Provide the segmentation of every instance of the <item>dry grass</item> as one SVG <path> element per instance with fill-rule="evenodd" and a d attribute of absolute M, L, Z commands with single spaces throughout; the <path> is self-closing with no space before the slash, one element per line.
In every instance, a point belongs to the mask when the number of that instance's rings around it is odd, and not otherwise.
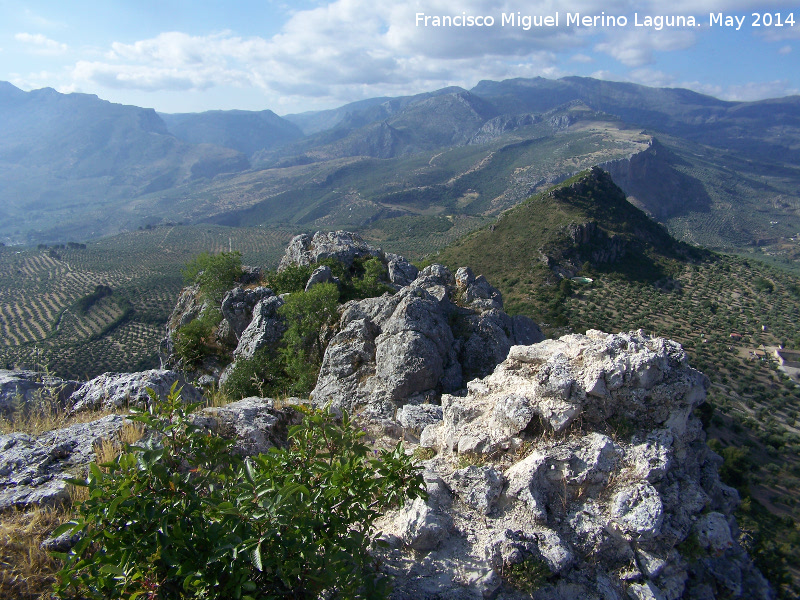
<path fill-rule="evenodd" d="M 114 461 L 122 450 L 124 444 L 132 445 L 139 441 L 144 435 L 144 425 L 137 422 L 129 421 L 124 423 L 117 436 L 113 438 L 103 438 L 95 447 L 96 463 L 100 465 Z"/>
<path fill-rule="evenodd" d="M 57 508 L 39 507 L 13 510 L 0 514 L 0 599 L 42 600 L 51 598 L 52 585 L 56 580 L 55 574 L 61 567 L 60 561 L 41 548 L 41 544 L 55 528 L 69 521 L 74 515 L 74 507 L 88 498 L 88 488 L 69 484 L 68 489 L 70 502 Z M 96 462 L 100 464 L 113 461 L 121 451 L 123 443 L 133 444 L 143 437 L 144 425 L 127 421 L 114 439 L 104 439 L 95 446 Z M 98 413 L 90 413 L 94 418 L 98 418 Z"/>
<path fill-rule="evenodd" d="M 83 423 L 90 422 L 111 414 L 114 411 L 84 411 L 71 414 L 58 402 L 47 394 L 40 394 L 35 400 L 15 410 L 9 415 L 0 416 L 0 434 L 6 434 L 14 432 L 19 432 L 34 436 L 50 431 L 60 429 L 76 423 Z"/>
<path fill-rule="evenodd" d="M 50 508 L 35 508 L 9 511 L 0 516 L 0 598 L 27 600 L 51 598 L 51 587 L 56 580 L 55 574 L 60 568 L 60 562 L 40 547 L 51 531 L 71 518 L 72 512 L 70 507 Z"/>

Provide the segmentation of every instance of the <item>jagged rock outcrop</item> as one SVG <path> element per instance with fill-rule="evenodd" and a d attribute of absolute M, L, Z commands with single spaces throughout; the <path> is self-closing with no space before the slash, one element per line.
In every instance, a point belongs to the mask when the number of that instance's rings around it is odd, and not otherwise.
<path fill-rule="evenodd" d="M 535 343 L 543 338 L 533 322 L 524 318 L 514 319 L 502 312 L 502 295 L 482 277 L 475 277 L 469 269 L 459 269 L 457 278 L 444 266 L 435 264 L 425 268 L 410 285 L 400 289 L 396 294 L 350 302 L 344 308 L 339 324 L 339 331 L 327 347 L 316 386 L 312 393 L 315 403 L 322 405 L 330 403 L 336 408 L 351 411 L 367 405 L 371 414 L 379 420 L 392 420 L 397 407 L 407 403 L 416 404 L 437 399 L 443 393 L 451 393 L 463 387 L 465 374 L 470 377 L 487 374 L 499 362 L 503 360 L 513 343 Z"/>
<path fill-rule="evenodd" d="M 273 346 L 277 345 L 286 329 L 284 319 L 279 315 L 278 310 L 285 302 L 280 296 L 269 295 L 261 299 L 253 309 L 251 320 L 240 336 L 238 344 L 233 353 L 235 359 L 246 358 L 252 358 L 257 351 L 266 346 Z"/>
<path fill-rule="evenodd" d="M 130 406 L 141 407 L 146 405 L 151 401 L 147 389 L 152 389 L 159 398 L 167 396 L 172 385 L 176 383 L 181 390 L 181 395 L 184 401 L 192 403 L 201 401 L 202 397 L 201 393 L 186 381 L 183 375 L 175 371 L 155 369 L 136 373 L 105 373 L 83 384 L 69 397 L 68 404 L 69 411 L 76 412 L 87 410 L 114 410 Z"/>
<path fill-rule="evenodd" d="M 738 543 L 732 511 L 738 503 L 738 493 L 718 480 L 722 459 L 707 447 L 702 427 L 692 410 L 704 401 L 708 379 L 688 365 L 686 354 L 677 343 L 636 332 L 614 335 L 591 330 L 585 335 L 571 335 L 530 346 L 516 346 L 490 376 L 469 383 L 466 397 L 442 396 L 442 422 L 430 424 L 422 432 L 420 444 L 437 449 L 439 455 L 423 463 L 430 496 L 389 514 L 378 524 L 393 548 L 382 555 L 387 571 L 397 574 L 394 597 L 441 598 L 523 597 L 500 577 L 515 567 L 541 572 L 533 598 L 563 598 L 773 598 L 770 588 Z M 424 560 L 410 561 L 409 549 L 429 552 Z M 458 469 L 457 456 L 466 456 L 474 465 Z M 435 592 L 423 584 L 435 580 L 441 584 Z"/>
<path fill-rule="evenodd" d="M 63 406 L 70 395 L 80 384 L 78 381 L 66 380 L 39 372 L 27 370 L 0 370 L 0 413 L 7 414 L 19 409 L 24 409 L 27 405 L 44 401 Z"/>
<path fill-rule="evenodd" d="M 333 275 L 330 266 L 324 265 L 315 269 L 307 281 L 305 288 L 306 292 L 315 285 L 322 283 L 331 283 L 336 279 Z"/>
<path fill-rule="evenodd" d="M 389 279 L 392 284 L 399 287 L 403 287 L 408 285 L 418 277 L 419 270 L 416 266 L 406 261 L 404 257 L 394 254 L 387 254 L 386 256 L 388 273 Z"/>
<path fill-rule="evenodd" d="M 279 264 L 278 270 L 281 271 L 290 265 L 307 265 L 316 263 L 327 258 L 332 258 L 340 262 L 349 268 L 357 257 L 375 256 L 382 259 L 384 255 L 382 251 L 369 245 L 358 234 L 342 231 L 334 232 L 317 232 L 312 236 L 308 234 L 302 234 L 294 237 L 289 244 Z"/>
<path fill-rule="evenodd" d="M 112 439 L 124 425 L 125 417 L 118 415 L 109 415 L 93 422 L 76 424 L 62 429 L 50 431 L 35 437 L 20 432 L 0 436 L 0 510 L 31 505 L 53 505 L 65 501 L 68 496 L 66 479 L 80 475 L 80 470 L 95 459 L 94 445 L 103 439 Z"/>
<path fill-rule="evenodd" d="M 223 318 L 229 331 L 233 333 L 236 341 L 240 339 L 244 331 L 252 320 L 255 306 L 262 300 L 273 295 L 272 290 L 266 287 L 246 288 L 239 286 L 226 293 L 220 307 Z"/>
<path fill-rule="evenodd" d="M 206 307 L 206 303 L 202 299 L 200 293 L 200 286 L 197 284 L 184 287 L 173 310 L 167 324 L 167 339 L 172 340 L 176 331 L 198 317 Z"/>
<path fill-rule="evenodd" d="M 14 506 L 53 505 L 66 500 L 68 496 L 68 486 L 65 479 L 81 476 L 91 462 L 96 460 L 95 446 L 103 440 L 115 441 L 127 419 L 122 415 L 109 415 L 93 422 L 76 424 L 36 436 L 20 433 L 0 435 L 0 511 Z M 302 414 L 291 406 L 297 400 L 287 399 L 285 407 L 276 410 L 274 400 L 261 398 L 248 398 L 224 406 L 207 408 L 193 416 L 194 423 L 235 441 L 231 451 L 244 455 L 253 455 L 287 443 L 289 427 L 302 422 Z"/>

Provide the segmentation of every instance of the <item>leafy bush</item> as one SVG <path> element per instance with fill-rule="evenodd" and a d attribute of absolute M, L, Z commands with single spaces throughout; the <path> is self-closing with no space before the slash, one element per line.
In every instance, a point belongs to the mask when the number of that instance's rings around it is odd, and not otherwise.
<path fill-rule="evenodd" d="M 298 393 L 308 392 L 314 387 L 328 339 L 333 332 L 333 327 L 338 320 L 338 302 L 339 292 L 335 284 L 316 284 L 306 292 L 292 294 L 286 298 L 284 305 L 278 311 L 285 318 L 288 327 L 283 337 L 283 347 L 280 351 L 287 373 L 292 382 L 292 390 Z"/>
<path fill-rule="evenodd" d="M 357 259 L 354 262 L 355 273 L 351 280 L 352 291 L 342 300 L 359 299 L 379 296 L 386 292 L 394 293 L 394 290 L 387 285 L 388 279 L 388 269 L 378 257 L 371 257 L 364 259 Z"/>
<path fill-rule="evenodd" d="M 174 345 L 174 351 L 186 367 L 193 368 L 199 366 L 205 357 L 211 355 L 214 351 L 215 344 L 214 335 L 214 329 L 221 322 L 222 316 L 220 310 L 207 310 L 202 316 L 191 321 L 177 330 Z"/>
<path fill-rule="evenodd" d="M 241 358 L 236 361 L 233 369 L 225 381 L 223 391 L 232 398 L 238 399 L 251 396 L 268 397 L 281 396 L 289 387 L 290 383 L 287 379 L 286 373 L 280 355 L 266 347 L 257 351 L 252 358 Z"/>
<path fill-rule="evenodd" d="M 268 272 L 265 277 L 265 283 L 277 294 L 300 292 L 304 291 L 306 284 L 316 265 L 298 265 L 292 264 L 282 271 L 278 271 Z"/>
<path fill-rule="evenodd" d="M 82 532 L 81 541 L 67 554 L 58 555 L 66 562 L 54 591 L 61 597 L 108 598 L 318 598 L 370 598 L 385 595 L 388 583 L 375 569 L 368 551 L 374 543 L 370 527 L 381 511 L 423 494 L 423 480 L 400 444 L 373 457 L 360 438 L 365 434 L 352 428 L 345 415 L 339 423 L 329 412 L 307 411 L 302 424 L 289 429 L 290 446 L 243 460 L 230 452 L 231 442 L 192 425 L 188 415 L 197 405 L 183 406 L 175 387 L 164 403 L 153 402 L 149 411 L 131 417 L 159 435 L 161 442 L 137 447 L 128 445 L 112 463 L 92 464 L 86 480 L 71 480 L 75 485 L 88 487 L 89 497 L 79 508 L 79 516 L 53 533 Z"/>
<path fill-rule="evenodd" d="M 186 283 L 191 284 L 195 283 L 199 284 L 201 293 L 205 298 L 214 302 L 221 302 L 223 294 L 233 286 L 242 273 L 242 261 L 240 251 L 224 252 L 214 255 L 204 252 L 186 265 L 182 272 Z"/>

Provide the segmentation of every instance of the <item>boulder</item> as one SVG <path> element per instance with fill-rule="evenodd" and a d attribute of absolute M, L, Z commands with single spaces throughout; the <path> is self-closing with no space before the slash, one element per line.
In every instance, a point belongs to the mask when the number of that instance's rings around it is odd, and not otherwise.
<path fill-rule="evenodd" d="M 270 295 L 260 299 L 253 309 L 252 319 L 242 333 L 237 346 L 233 353 L 234 359 L 252 358 L 257 351 L 266 346 L 277 346 L 286 330 L 284 319 L 279 315 L 278 310 L 284 303 L 283 299 L 279 296 Z"/>
<path fill-rule="evenodd" d="M 375 256 L 382 259 L 384 255 L 382 251 L 369 245 L 358 234 L 344 231 L 334 232 L 317 232 L 313 235 L 303 234 L 294 237 L 289 244 L 278 266 L 278 271 L 283 271 L 290 265 L 310 265 L 327 258 L 332 258 L 342 263 L 349 269 L 356 257 Z"/>
<path fill-rule="evenodd" d="M 58 407 L 63 407 L 69 397 L 80 384 L 78 381 L 65 380 L 39 372 L 27 370 L 0 370 L 0 414 L 8 415 L 18 410 L 23 410 L 33 404 L 50 403 Z"/>
<path fill-rule="evenodd" d="M 492 465 L 479 466 L 471 465 L 465 468 L 459 469 L 448 476 L 445 481 L 452 491 L 465 503 L 485 515 L 490 514 L 502 491 L 506 479 Z"/>
<path fill-rule="evenodd" d="M 337 279 L 333 275 L 331 268 L 327 265 L 323 265 L 314 269 L 305 286 L 305 291 L 308 291 L 312 287 L 320 283 L 328 283 L 333 282 Z"/>
<path fill-rule="evenodd" d="M 478 573 L 492 569 L 501 575 L 514 565 L 528 565 L 541 571 L 541 585 L 535 598 L 662 598 L 670 600 L 711 592 L 710 597 L 773 598 L 772 591 L 732 534 L 734 502 L 728 488 L 718 480 L 719 458 L 705 446 L 705 435 L 692 410 L 704 400 L 707 378 L 690 367 L 680 345 L 638 331 L 613 335 L 594 331 L 528 346 L 512 346 L 507 358 L 488 376 L 469 382 L 466 395 L 442 395 L 442 420 L 425 425 L 419 444 L 440 450 L 436 456 L 424 462 L 426 481 L 442 480 L 458 501 L 447 504 L 442 494 L 386 515 L 378 525 L 395 530 L 401 525 L 407 543 L 419 540 L 428 553 L 425 570 L 403 569 L 403 548 L 381 556 L 398 575 L 396 589 L 411 590 L 419 579 L 433 573 L 462 583 L 460 588 L 448 588 L 448 597 L 479 598 L 486 588 L 478 585 Z M 458 469 L 457 455 L 466 453 L 474 465 Z M 456 280 L 469 280 L 469 273 L 458 271 Z M 448 520 L 448 535 L 441 533 L 442 519 Z M 506 586 L 499 592 L 517 598 Z M 697 543 L 683 545 L 693 535 Z"/>
<path fill-rule="evenodd" d="M 319 405 L 332 403 L 335 408 L 350 410 L 367 405 L 367 412 L 381 419 L 392 418 L 396 409 L 406 404 L 438 400 L 443 393 L 452 393 L 463 387 L 465 379 L 486 375 L 505 358 L 513 344 L 517 343 L 515 324 L 523 341 L 540 340 L 541 333 L 532 321 L 510 317 L 494 306 L 503 304 L 498 294 L 495 304 L 470 308 L 460 305 L 456 279 L 445 266 L 434 264 L 423 269 L 412 283 L 395 294 L 349 302 L 343 309 L 338 332 L 327 347 L 318 379 L 312 396 Z M 468 269 L 459 269 L 459 277 L 474 287 L 485 280 L 474 278 Z"/>
<path fill-rule="evenodd" d="M 221 306 L 222 315 L 238 342 L 242 334 L 252 320 L 254 308 L 261 300 L 273 296 L 273 291 L 266 287 L 246 288 L 238 286 L 225 294 Z"/>
<path fill-rule="evenodd" d="M 0 435 L 0 510 L 35 505 L 56 505 L 68 499 L 67 479 L 79 475 L 82 469 L 95 459 L 94 445 L 103 439 L 110 439 L 117 435 L 126 419 L 119 415 L 109 415 L 96 421 L 76 424 L 62 429 L 47 432 L 37 436 L 20 433 Z"/>
<path fill-rule="evenodd" d="M 234 450 L 242 455 L 250 456 L 265 452 L 274 447 L 286 446 L 289 427 L 301 423 L 303 414 L 290 408 L 283 410 L 276 410 L 274 400 L 265 398 L 250 397 L 219 407 L 210 407 L 193 416 L 192 420 L 196 426 L 205 428 L 225 437 L 235 440 Z"/>
<path fill-rule="evenodd" d="M 129 406 L 144 407 L 151 401 L 147 389 L 153 390 L 158 398 L 166 397 L 169 393 L 172 385 L 177 383 L 184 401 L 190 403 L 199 402 L 203 399 L 201 393 L 186 381 L 183 375 L 176 371 L 162 370 L 150 370 L 136 373 L 105 373 L 83 384 L 69 397 L 68 406 L 72 413 L 87 410 L 115 410 Z"/>
<path fill-rule="evenodd" d="M 413 397 L 420 399 L 436 396 L 444 391 L 455 391 L 461 384 L 461 371 L 454 348 L 454 339 L 445 314 L 437 299 L 422 289 L 406 287 L 394 295 L 352 303 L 346 306 L 340 321 L 340 331 L 331 341 L 326 349 L 316 387 L 311 394 L 316 404 L 324 405 L 330 403 L 334 408 L 353 411 L 356 406 L 370 403 L 377 404 L 388 401 L 398 406 Z"/>
<path fill-rule="evenodd" d="M 419 271 L 417 267 L 406 261 L 402 256 L 386 254 L 389 280 L 392 284 L 399 288 L 409 285 L 417 278 Z"/>

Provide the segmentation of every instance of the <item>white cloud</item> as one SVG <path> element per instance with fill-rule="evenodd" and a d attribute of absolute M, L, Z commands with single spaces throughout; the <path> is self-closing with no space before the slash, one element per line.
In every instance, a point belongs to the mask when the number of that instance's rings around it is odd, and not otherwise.
<path fill-rule="evenodd" d="M 742 85 L 729 86 L 720 96 L 723 99 L 735 101 L 753 101 L 768 98 L 773 98 L 800 94 L 799 90 L 787 81 L 783 80 L 778 80 L 769 82 L 753 82 Z"/>
<path fill-rule="evenodd" d="M 23 33 L 16 33 L 14 37 L 17 41 L 30 45 L 32 53 L 43 55 L 55 55 L 64 54 L 68 49 L 67 45 L 48 38 L 41 34 Z"/>
<path fill-rule="evenodd" d="M 781 47 L 778 52 L 781 55 L 787 55 L 791 53 L 792 51 L 792 46 L 788 45 L 784 45 L 786 46 Z"/>
<path fill-rule="evenodd" d="M 694 33 L 683 29 L 652 31 L 637 28 L 633 30 L 626 30 L 622 33 L 597 44 L 595 50 L 606 53 L 627 66 L 638 67 L 654 63 L 654 52 L 666 52 L 685 49 L 695 44 L 696 40 Z"/>

